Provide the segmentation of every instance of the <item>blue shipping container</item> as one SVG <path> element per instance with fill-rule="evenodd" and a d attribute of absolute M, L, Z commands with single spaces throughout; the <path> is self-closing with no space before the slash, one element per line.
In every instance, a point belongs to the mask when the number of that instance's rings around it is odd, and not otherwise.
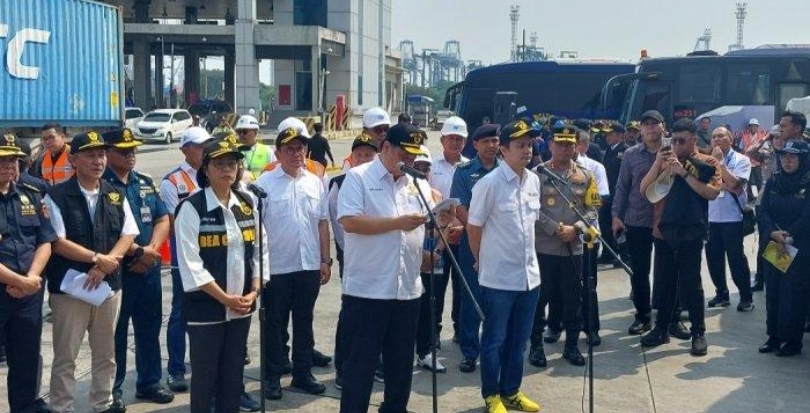
<path fill-rule="evenodd" d="M 0 127 L 37 127 L 54 120 L 65 126 L 119 126 L 123 117 L 123 23 L 117 7 L 87 0 L 0 0 L 0 97 Z"/>

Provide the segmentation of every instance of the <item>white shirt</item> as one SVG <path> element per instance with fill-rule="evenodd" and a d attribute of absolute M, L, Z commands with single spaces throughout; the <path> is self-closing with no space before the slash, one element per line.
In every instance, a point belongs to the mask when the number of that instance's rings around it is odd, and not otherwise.
<path fill-rule="evenodd" d="M 742 215 L 740 208 L 732 195 L 726 190 L 722 190 L 716 199 L 709 201 L 709 222 L 719 223 L 736 222 L 742 222 Z M 737 196 L 740 205 L 744 208 L 748 201 L 746 188 L 751 172 L 752 166 L 748 157 L 733 150 L 729 150 L 723 161 L 730 173 L 738 179 L 744 180 L 742 187 L 742 193 Z"/>
<path fill-rule="evenodd" d="M 279 165 L 274 169 L 261 175 L 255 184 L 268 193 L 267 204 L 263 211 L 262 221 L 269 232 L 269 236 L 270 274 L 282 274 L 294 272 L 319 270 L 322 261 L 318 226 L 320 221 L 329 219 L 328 203 L 322 180 L 315 175 L 303 169 L 294 178 L 287 175 Z"/>
<path fill-rule="evenodd" d="M 178 265 L 185 292 L 198 291 L 200 287 L 216 280 L 207 269 L 205 269 L 200 254 L 199 236 L 201 223 L 199 214 L 191 204 L 185 203 L 177 214 L 174 225 L 175 235 L 177 242 Z M 232 191 L 227 205 L 221 205 L 212 189 L 208 187 L 205 192 L 207 210 L 212 211 L 217 208 L 222 208 L 229 249 L 232 253 L 227 254 L 227 281 L 226 294 L 242 296 L 244 289 L 245 264 L 243 251 L 245 245 L 242 234 L 231 208 L 241 203 Z M 252 263 L 253 278 L 259 278 L 260 255 L 263 265 L 267 268 L 268 256 L 266 234 L 262 232 L 262 241 L 264 248 L 260 254 L 258 238 L 254 243 L 254 251 Z M 234 313 L 229 309 L 226 314 L 226 320 L 251 316 Z M 254 204 L 254 218 L 256 233 L 258 237 L 260 221 L 255 220 L 256 210 Z M 265 281 L 269 280 L 269 274 L 265 272 Z"/>
<path fill-rule="evenodd" d="M 45 196 L 44 201 L 50 213 L 50 222 L 55 232 L 59 238 L 66 238 L 66 233 L 65 225 L 60 208 L 56 204 L 49 195 Z M 129 202 L 122 193 L 124 216 L 124 220 L 121 232 L 119 236 L 130 235 L 138 236 L 140 232 L 133 215 Z M 87 202 L 91 220 L 94 218 L 99 196 L 99 190 L 88 191 L 80 186 L 79 187 Z M 105 254 L 110 251 L 98 251 Z"/>
<path fill-rule="evenodd" d="M 174 214 L 179 202 L 178 189 L 172 182 L 167 179 L 163 179 L 160 184 L 160 189 L 159 187 L 160 194 L 170 214 Z M 180 166 L 180 170 L 181 168 L 189 177 L 194 183 L 196 187 L 197 184 L 196 178 L 197 176 L 197 170 L 191 167 L 185 160 Z M 196 192 L 196 188 L 192 193 Z"/>
<path fill-rule="evenodd" d="M 535 250 L 535 235 L 534 226 L 539 217 L 541 206 L 539 177 L 526 169 L 522 181 L 517 175 L 504 161 L 495 170 L 479 180 L 473 188 L 468 218 L 468 223 L 482 228 L 482 236 L 478 261 L 479 267 L 478 279 L 481 286 L 508 291 L 525 291 L 533 289 L 540 284 L 539 265 Z"/>
<path fill-rule="evenodd" d="M 419 298 L 423 291 L 419 270 L 422 258 L 422 249 L 425 233 L 424 225 L 410 231 L 394 231 L 373 235 L 364 235 L 345 232 L 343 294 L 364 298 L 410 300 Z M 378 157 L 373 161 L 350 169 L 338 196 L 338 219 L 349 216 L 357 216 L 393 218 L 405 214 L 427 214 L 427 210 L 422 206 L 416 184 L 427 197 L 430 209 L 435 206 L 430 196 L 431 189 L 428 183 L 423 180 L 414 181 L 410 176 L 405 175 L 394 181 L 393 176 L 385 167 Z"/>
<path fill-rule="evenodd" d="M 460 161 L 454 164 L 449 162 L 445 157 L 443 152 L 433 158 L 431 170 L 431 175 L 429 181 L 430 185 L 441 193 L 443 199 L 449 198 L 454 174 L 458 165 L 469 160 L 461 155 Z"/>
<path fill-rule="evenodd" d="M 592 159 L 583 154 L 579 154 L 575 162 L 583 168 L 593 173 L 595 177 L 597 185 L 597 192 L 602 197 L 610 196 L 610 190 L 605 169 L 602 163 Z"/>

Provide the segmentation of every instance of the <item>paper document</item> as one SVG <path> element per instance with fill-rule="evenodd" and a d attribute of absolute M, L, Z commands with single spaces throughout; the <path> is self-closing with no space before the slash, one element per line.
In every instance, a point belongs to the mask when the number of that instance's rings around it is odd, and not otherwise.
<path fill-rule="evenodd" d="M 102 282 L 96 290 L 88 290 L 84 288 L 84 284 L 88 277 L 88 273 L 83 273 L 73 269 L 69 269 L 66 273 L 60 287 L 61 291 L 73 297 L 86 302 L 95 306 L 99 306 L 108 298 L 113 295 L 111 288 L 108 283 Z"/>
<path fill-rule="evenodd" d="M 792 245 L 786 245 L 787 255 L 779 255 L 777 243 L 771 240 L 767 245 L 762 255 L 764 259 L 770 263 L 779 270 L 784 273 L 787 271 L 797 254 L 798 250 Z"/>
<path fill-rule="evenodd" d="M 456 206 L 460 205 L 460 200 L 457 198 L 447 198 L 435 206 L 433 210 L 434 214 L 439 214 Z"/>

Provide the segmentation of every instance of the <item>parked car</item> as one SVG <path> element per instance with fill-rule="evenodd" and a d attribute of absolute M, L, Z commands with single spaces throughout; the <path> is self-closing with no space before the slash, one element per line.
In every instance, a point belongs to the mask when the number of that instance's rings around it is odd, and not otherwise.
<path fill-rule="evenodd" d="M 217 120 L 218 116 L 226 116 L 233 113 L 233 109 L 229 103 L 225 101 L 215 100 L 205 100 L 194 104 L 189 107 L 188 110 L 192 115 L 200 116 L 200 126 L 206 128 L 209 132 L 216 127 L 218 122 Z"/>
<path fill-rule="evenodd" d="M 148 113 L 137 125 L 133 131 L 135 135 L 144 140 L 159 140 L 168 144 L 181 137 L 183 132 L 192 125 L 192 119 L 191 115 L 187 110 L 179 109 L 159 109 Z"/>
<path fill-rule="evenodd" d="M 145 117 L 144 112 L 140 108 L 136 107 L 125 107 L 125 126 L 130 129 L 134 129 L 137 125 Z"/>

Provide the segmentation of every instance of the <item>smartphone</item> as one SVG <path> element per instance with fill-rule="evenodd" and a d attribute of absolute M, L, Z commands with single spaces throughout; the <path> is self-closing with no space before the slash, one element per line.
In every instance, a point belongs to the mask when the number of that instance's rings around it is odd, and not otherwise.
<path fill-rule="evenodd" d="M 663 137 L 665 138 L 662 138 L 662 144 L 661 151 L 667 151 L 671 150 L 671 144 L 672 138 L 667 137 Z"/>

